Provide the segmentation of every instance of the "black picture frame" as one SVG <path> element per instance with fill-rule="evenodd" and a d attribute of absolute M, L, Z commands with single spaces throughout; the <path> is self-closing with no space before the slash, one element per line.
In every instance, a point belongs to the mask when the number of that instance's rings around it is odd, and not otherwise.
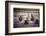
<path fill-rule="evenodd" d="M 44 33 L 45 31 L 45 3 L 35 2 L 26 2 L 14 1 L 5 1 L 5 35 L 13 35 L 24 34 L 30 34 L 35 33 L 33 34 L 38 33 Z M 8 28 L 9 30 L 8 25 L 8 4 L 9 2 L 14 3 L 23 3 L 34 4 L 42 4 L 43 6 L 43 31 L 33 32 L 29 32 L 17 33 L 9 33 Z"/>

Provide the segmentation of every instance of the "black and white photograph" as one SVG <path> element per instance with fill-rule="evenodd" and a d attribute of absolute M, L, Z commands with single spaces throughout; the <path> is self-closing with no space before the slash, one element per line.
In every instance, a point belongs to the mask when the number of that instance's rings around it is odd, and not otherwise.
<path fill-rule="evenodd" d="M 14 18 L 13 16 L 14 22 L 13 20 L 14 24 L 13 23 L 14 26 L 12 27 L 16 28 L 19 27 L 17 28 L 22 27 L 39 27 L 40 21 L 40 9 L 31 9 L 19 8 L 15 8 L 13 9 L 14 11 L 13 10 L 14 15 L 13 13 Z"/>

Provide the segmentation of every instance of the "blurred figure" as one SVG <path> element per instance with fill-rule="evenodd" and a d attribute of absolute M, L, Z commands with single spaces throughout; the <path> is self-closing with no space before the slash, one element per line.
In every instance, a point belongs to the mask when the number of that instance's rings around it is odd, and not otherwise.
<path fill-rule="evenodd" d="M 18 20 L 19 24 L 17 24 L 21 27 L 25 26 L 24 25 L 24 21 L 22 16 L 19 16 Z"/>
<path fill-rule="evenodd" d="M 34 26 L 34 16 L 31 14 L 30 20 L 28 22 L 30 26 Z"/>
<path fill-rule="evenodd" d="M 25 21 L 25 24 L 29 24 L 30 25 L 34 24 L 34 17 L 31 13 L 31 17 L 28 13 L 28 15 Z"/>
<path fill-rule="evenodd" d="M 39 20 L 37 16 L 35 22 L 35 23 L 38 28 L 39 25 Z"/>
<path fill-rule="evenodd" d="M 34 17 L 31 13 L 31 21 L 34 21 Z"/>
<path fill-rule="evenodd" d="M 31 13 L 30 22 L 30 23 L 34 23 L 34 17 Z"/>
<path fill-rule="evenodd" d="M 22 21 L 23 19 L 21 15 L 19 18 L 19 21 Z"/>
<path fill-rule="evenodd" d="M 27 17 L 24 24 L 27 25 L 28 23 L 28 19 Z"/>
<path fill-rule="evenodd" d="M 37 16 L 36 19 L 35 24 L 39 24 L 39 21 Z"/>

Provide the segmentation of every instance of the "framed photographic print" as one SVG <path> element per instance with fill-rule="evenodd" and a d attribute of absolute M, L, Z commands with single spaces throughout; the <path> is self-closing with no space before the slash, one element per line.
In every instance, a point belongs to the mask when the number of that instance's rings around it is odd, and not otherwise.
<path fill-rule="evenodd" d="M 13 35 L 20 34 L 24 34 L 37 33 L 44 33 L 45 29 L 45 4 L 43 3 L 31 2 L 26 2 L 14 1 L 5 1 L 5 34 L 8 35 Z"/>

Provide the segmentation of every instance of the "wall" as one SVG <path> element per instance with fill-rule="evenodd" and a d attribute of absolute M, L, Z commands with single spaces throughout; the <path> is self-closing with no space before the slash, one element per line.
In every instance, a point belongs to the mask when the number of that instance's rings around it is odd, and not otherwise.
<path fill-rule="evenodd" d="M 7 36 L 5 35 L 5 0 L 0 0 L 0 36 Z M 15 35 L 15 36 L 46 36 L 46 33 L 40 33 L 40 34 L 24 34 L 24 35 Z M 46 6 L 46 0 L 16 0 L 16 1 L 28 1 L 28 2 L 44 2 L 45 3 L 45 6 Z M 46 15 L 46 12 L 45 12 L 45 15 Z M 46 9 L 46 7 L 45 8 Z M 46 27 L 46 25 L 45 26 Z M 46 17 L 45 17 L 46 18 Z M 46 19 L 45 20 L 46 20 Z M 46 24 L 46 23 L 45 24 Z M 46 30 L 46 29 L 45 30 Z M 46 31 L 45 31 L 46 32 Z"/>

